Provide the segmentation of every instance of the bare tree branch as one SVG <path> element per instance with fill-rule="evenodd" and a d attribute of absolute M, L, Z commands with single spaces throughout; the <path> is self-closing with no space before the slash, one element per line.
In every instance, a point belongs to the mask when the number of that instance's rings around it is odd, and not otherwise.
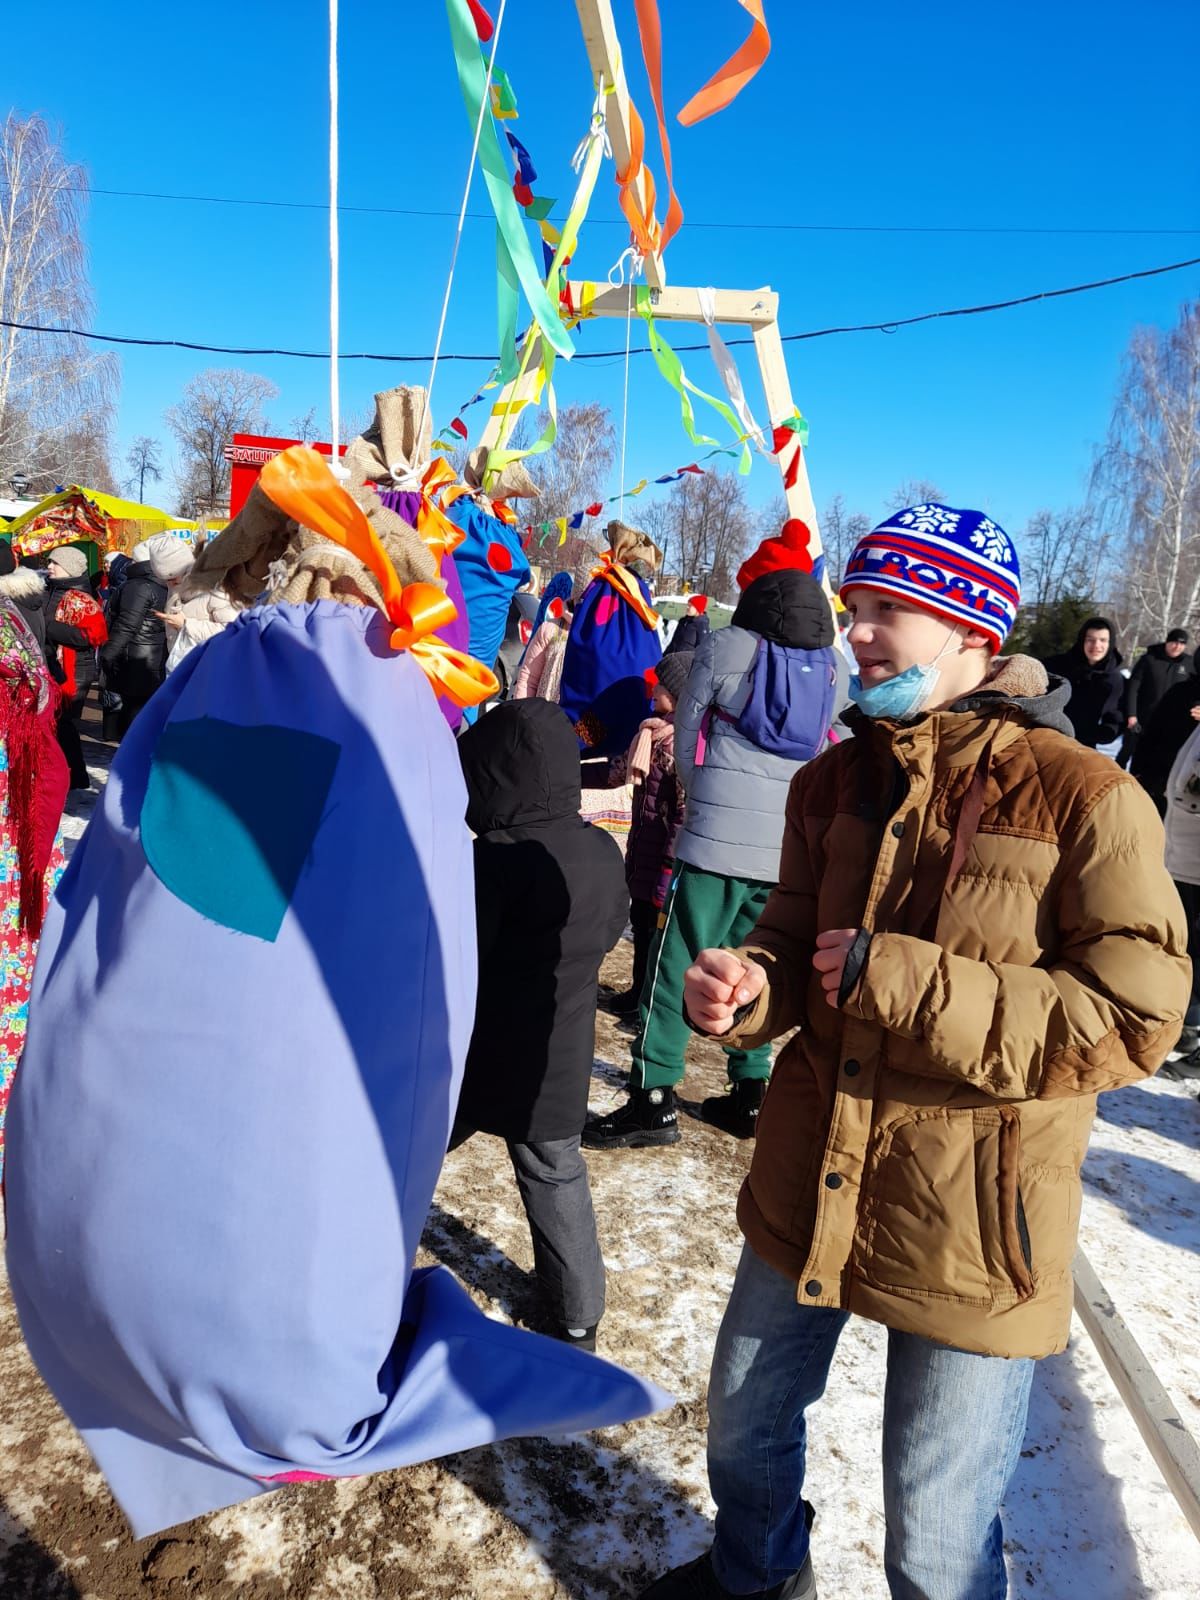
<path fill-rule="evenodd" d="M 11 327 L 0 327 L 0 482 L 22 472 L 36 493 L 71 481 L 107 490 L 114 486 L 110 467 L 111 432 L 120 373 L 116 356 L 91 352 L 83 339 L 64 333 L 37 334 Z M 42 118 L 10 112 L 0 127 L 0 315 L 7 321 L 87 328 L 93 309 L 82 230 L 88 182 L 83 168 L 66 164 L 57 137 Z"/>
<path fill-rule="evenodd" d="M 236 432 L 265 433 L 267 428 L 264 406 L 279 393 L 274 384 L 264 377 L 236 369 L 208 369 L 189 382 L 179 403 L 166 411 L 165 420 L 181 446 L 182 460 L 176 474 L 180 513 L 187 515 L 218 512 L 228 505 L 231 468 L 223 453 Z"/>

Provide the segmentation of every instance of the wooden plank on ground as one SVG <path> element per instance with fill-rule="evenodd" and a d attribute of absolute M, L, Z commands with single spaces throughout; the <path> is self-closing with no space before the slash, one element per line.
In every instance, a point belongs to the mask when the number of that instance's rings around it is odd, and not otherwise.
<path fill-rule="evenodd" d="M 1075 1309 L 1093 1341 L 1121 1397 L 1134 1420 L 1150 1452 L 1194 1533 L 1200 1539 L 1200 1450 L 1173 1402 L 1081 1249 L 1076 1254 L 1073 1270 Z"/>

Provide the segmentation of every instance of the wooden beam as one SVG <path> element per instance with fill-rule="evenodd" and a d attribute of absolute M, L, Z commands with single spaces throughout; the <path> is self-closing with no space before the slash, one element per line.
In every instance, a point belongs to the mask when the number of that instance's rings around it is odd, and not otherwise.
<path fill-rule="evenodd" d="M 716 321 L 755 328 L 773 323 L 778 315 L 778 296 L 768 286 L 758 290 L 714 290 Z M 651 290 L 651 306 L 655 320 L 703 323 L 698 288 L 670 286 Z M 591 315 L 625 318 L 631 309 L 633 296 L 629 285 L 612 285 L 603 283 L 595 286 L 595 294 L 589 309 Z M 582 305 L 583 283 L 573 280 L 569 286 L 573 304 Z"/>
<path fill-rule="evenodd" d="M 1073 1268 L 1075 1308 L 1163 1477 L 1175 1497 L 1194 1534 L 1200 1539 L 1200 1449 L 1135 1339 L 1100 1282 L 1081 1248 L 1076 1255 Z"/>
<path fill-rule="evenodd" d="M 610 0 L 575 0 L 594 80 L 613 92 L 605 95 L 607 129 L 617 172 L 627 171 L 632 159 L 630 99 L 616 26 Z M 650 256 L 644 259 L 643 269 L 647 284 L 660 289 L 667 283 L 660 256 Z M 646 194 L 644 168 L 634 181 L 634 191 L 640 207 L 644 209 Z"/>
<path fill-rule="evenodd" d="M 754 328 L 753 334 L 768 412 L 768 423 L 771 429 L 792 417 L 795 410 L 782 342 L 777 323 L 772 322 Z M 812 537 L 810 547 L 814 559 L 822 550 L 817 514 L 808 475 L 805 454 L 801 450 L 795 484 L 785 490 L 789 516 L 800 519 L 809 527 Z M 826 573 L 827 588 L 833 575 Z M 790 454 L 783 464 L 790 462 Z"/>

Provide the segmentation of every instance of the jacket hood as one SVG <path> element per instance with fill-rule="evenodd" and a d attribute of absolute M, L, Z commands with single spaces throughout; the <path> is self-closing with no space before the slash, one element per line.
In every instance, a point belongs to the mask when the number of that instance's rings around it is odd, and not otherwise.
<path fill-rule="evenodd" d="M 0 577 L 0 597 L 19 603 L 42 599 L 45 592 L 41 578 L 35 569 L 24 567 L 18 567 L 11 573 Z"/>
<path fill-rule="evenodd" d="M 124 571 L 124 580 L 139 577 L 148 577 L 153 578 L 151 563 L 147 560 L 131 561 Z"/>
<path fill-rule="evenodd" d="M 795 570 L 771 571 L 755 579 L 744 591 L 732 618 L 732 625 L 758 634 L 768 641 L 793 648 L 816 649 L 833 645 L 835 632 L 831 605 L 820 584 L 811 574 Z"/>
<path fill-rule="evenodd" d="M 1095 617 L 1087 620 L 1081 625 L 1075 641 L 1068 654 L 1087 669 L 1095 671 L 1107 670 L 1112 667 L 1120 667 L 1123 661 L 1123 655 L 1115 646 L 1116 629 L 1109 619 L 1102 617 Z M 1084 640 L 1088 631 L 1102 628 L 1108 630 L 1110 637 L 1110 646 L 1106 656 L 1097 662 L 1091 662 L 1084 653 Z"/>
<path fill-rule="evenodd" d="M 578 738 L 570 722 L 557 704 L 536 698 L 505 702 L 482 718 L 459 739 L 459 753 L 468 792 L 467 824 L 476 835 L 579 816 L 581 791 Z"/>
<path fill-rule="evenodd" d="M 997 709 L 997 702 L 1001 697 L 1019 710 L 1031 725 L 1048 728 L 1074 739 L 1074 728 L 1064 710 L 1071 696 L 1071 684 L 1066 680 L 1049 673 L 1042 663 L 1028 655 L 995 658 L 987 680 L 977 689 L 953 704 L 953 711 L 989 711 Z"/>

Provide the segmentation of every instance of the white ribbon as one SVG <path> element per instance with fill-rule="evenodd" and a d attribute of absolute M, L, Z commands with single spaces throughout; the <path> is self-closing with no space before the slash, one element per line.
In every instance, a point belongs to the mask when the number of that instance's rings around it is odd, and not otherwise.
<path fill-rule="evenodd" d="M 769 455 L 763 444 L 763 435 L 752 417 L 735 361 L 715 326 L 715 290 L 711 287 L 697 289 L 700 311 L 706 327 L 710 350 L 721 377 L 732 407 L 742 425 L 743 430 L 762 454 Z"/>

